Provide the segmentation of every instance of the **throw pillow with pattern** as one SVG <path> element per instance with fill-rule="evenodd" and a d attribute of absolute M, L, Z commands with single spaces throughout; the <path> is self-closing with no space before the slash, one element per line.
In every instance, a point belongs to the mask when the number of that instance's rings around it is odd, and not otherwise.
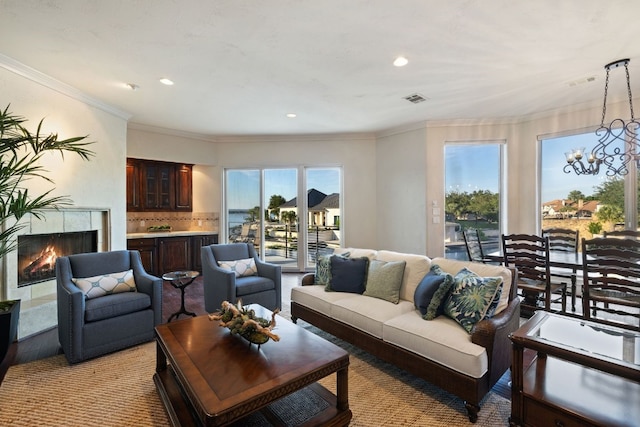
<path fill-rule="evenodd" d="M 235 274 L 236 278 L 241 277 L 252 276 L 257 275 L 257 267 L 254 258 L 250 258 L 246 259 L 243 259 L 231 261 L 218 261 L 218 265 L 223 269 L 233 271 Z"/>
<path fill-rule="evenodd" d="M 464 268 L 454 276 L 454 286 L 445 304 L 444 310 L 446 315 L 457 321 L 468 333 L 471 333 L 476 323 L 482 320 L 485 316 L 490 306 L 495 299 L 502 282 L 502 277 L 481 277 L 467 268 Z"/>
<path fill-rule="evenodd" d="M 107 274 L 84 278 L 72 278 L 73 283 L 82 291 L 86 299 L 90 299 L 116 293 L 127 292 L 136 292 L 137 290 L 132 269 L 126 271 Z"/>

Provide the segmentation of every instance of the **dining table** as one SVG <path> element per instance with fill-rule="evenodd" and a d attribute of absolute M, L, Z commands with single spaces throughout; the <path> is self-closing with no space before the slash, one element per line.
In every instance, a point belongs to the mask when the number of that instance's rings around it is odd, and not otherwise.
<path fill-rule="evenodd" d="M 558 273 L 569 274 L 569 269 L 573 275 L 571 281 L 571 301 L 572 311 L 575 312 L 577 285 L 577 278 L 582 276 L 583 266 L 583 262 L 582 253 L 556 250 L 549 250 L 549 265 L 552 270 L 551 273 L 553 275 L 555 269 L 567 271 L 558 271 Z M 498 251 L 492 251 L 486 255 L 497 262 L 504 263 L 504 258 L 502 253 L 499 249 Z"/>

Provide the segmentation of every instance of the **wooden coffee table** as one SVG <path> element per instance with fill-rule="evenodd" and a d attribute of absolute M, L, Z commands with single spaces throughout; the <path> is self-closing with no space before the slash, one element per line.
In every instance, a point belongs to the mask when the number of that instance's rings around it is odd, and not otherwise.
<path fill-rule="evenodd" d="M 199 316 L 156 326 L 157 360 L 154 382 L 173 426 L 217 426 L 248 423 L 247 417 L 262 417 L 277 426 L 290 424 L 292 419 L 300 419 L 299 425 L 347 426 L 352 416 L 348 403 L 348 373 L 349 357 L 346 351 L 279 316 L 273 332 L 280 336 L 280 342 L 270 341 L 258 347 L 239 337 L 206 316 Z M 337 375 L 337 397 L 315 381 L 333 374 Z M 260 317 L 271 319 L 271 312 L 259 306 L 251 305 Z M 306 410 L 310 413 L 300 418 Z"/>

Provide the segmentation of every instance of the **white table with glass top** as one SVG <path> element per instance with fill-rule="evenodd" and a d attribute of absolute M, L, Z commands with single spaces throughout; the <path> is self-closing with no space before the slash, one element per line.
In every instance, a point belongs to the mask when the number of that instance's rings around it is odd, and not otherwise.
<path fill-rule="evenodd" d="M 510 421 L 512 425 L 595 426 L 638 426 L 640 422 L 640 331 L 610 326 L 577 318 L 541 311 L 537 311 L 531 319 L 510 336 L 513 346 L 512 375 L 512 411 Z"/>

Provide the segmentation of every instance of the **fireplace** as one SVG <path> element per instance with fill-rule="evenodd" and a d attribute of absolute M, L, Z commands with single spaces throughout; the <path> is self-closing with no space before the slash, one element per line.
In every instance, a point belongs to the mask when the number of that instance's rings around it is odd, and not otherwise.
<path fill-rule="evenodd" d="M 31 234 L 18 236 L 18 287 L 23 287 L 55 278 L 55 261 L 57 257 L 80 253 L 97 252 L 98 230 L 85 231 L 39 234 Z"/>

